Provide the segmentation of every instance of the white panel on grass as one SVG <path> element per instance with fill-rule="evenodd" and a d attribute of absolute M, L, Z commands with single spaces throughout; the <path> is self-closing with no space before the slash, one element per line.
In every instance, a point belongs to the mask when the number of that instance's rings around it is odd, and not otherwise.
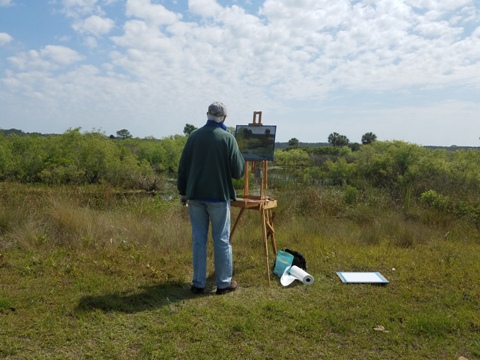
<path fill-rule="evenodd" d="M 376 283 L 385 284 L 389 282 L 378 272 L 337 272 L 337 274 L 344 283 Z"/>

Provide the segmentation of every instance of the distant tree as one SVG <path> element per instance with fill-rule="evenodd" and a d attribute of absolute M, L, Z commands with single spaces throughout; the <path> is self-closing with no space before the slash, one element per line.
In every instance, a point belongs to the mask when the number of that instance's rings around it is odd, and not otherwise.
<path fill-rule="evenodd" d="M 349 143 L 348 146 L 352 151 L 358 151 L 360 149 L 361 145 L 359 143 L 355 142 L 356 143 Z"/>
<path fill-rule="evenodd" d="M 184 135 L 188 136 L 189 135 L 195 130 L 197 129 L 194 125 L 190 124 L 187 123 L 184 128 L 183 131 Z"/>
<path fill-rule="evenodd" d="M 328 141 L 332 146 L 337 147 L 341 147 L 346 146 L 349 144 L 349 140 L 345 135 L 341 135 L 335 132 L 333 133 L 331 133 L 328 137 Z"/>
<path fill-rule="evenodd" d="M 15 129 L 11 128 L 13 129 L 5 130 L 0 130 L 2 132 L 6 135 L 12 135 L 14 134 L 19 136 L 23 136 L 28 135 L 21 130 Z"/>
<path fill-rule="evenodd" d="M 227 132 L 228 132 L 235 136 L 236 132 L 236 128 L 231 126 L 227 127 Z"/>
<path fill-rule="evenodd" d="M 371 144 L 377 140 L 377 136 L 373 133 L 371 132 L 367 132 L 369 133 L 366 133 L 362 136 L 361 141 L 363 145 Z"/>
<path fill-rule="evenodd" d="M 299 140 L 296 138 L 291 138 L 288 142 L 288 147 L 298 147 L 299 145 Z"/>
<path fill-rule="evenodd" d="M 128 130 L 127 129 L 123 129 L 121 130 L 120 130 L 116 132 L 117 136 L 123 139 L 132 138 L 132 136 Z"/>

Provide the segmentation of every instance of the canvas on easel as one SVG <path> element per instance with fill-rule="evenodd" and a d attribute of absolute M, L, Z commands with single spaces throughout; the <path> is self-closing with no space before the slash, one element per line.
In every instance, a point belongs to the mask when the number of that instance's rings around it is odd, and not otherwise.
<path fill-rule="evenodd" d="M 266 125 L 237 125 L 235 135 L 240 151 L 246 161 L 274 161 L 274 151 L 276 131 L 276 126 L 272 125 L 264 126 Z"/>

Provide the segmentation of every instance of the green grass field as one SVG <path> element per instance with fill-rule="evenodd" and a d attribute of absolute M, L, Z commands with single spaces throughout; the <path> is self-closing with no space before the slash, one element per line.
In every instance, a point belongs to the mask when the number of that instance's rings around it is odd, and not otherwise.
<path fill-rule="evenodd" d="M 310 287 L 297 282 L 284 289 L 273 275 L 270 287 L 267 282 L 259 214 L 247 211 L 233 239 L 234 277 L 241 287 L 236 292 L 223 296 L 214 296 L 213 260 L 210 252 L 209 286 L 205 295 L 195 295 L 189 292 L 191 273 L 190 228 L 187 211 L 177 203 L 144 196 L 121 195 L 109 188 L 39 188 L 1 183 L 0 191 L 0 357 L 6 359 L 416 359 L 458 359 L 462 356 L 470 360 L 480 358 L 480 238 L 478 229 L 466 223 L 414 208 L 407 214 L 377 199 L 376 204 L 345 206 L 343 195 L 336 190 L 305 190 L 279 194 L 275 223 L 277 246 L 299 251 L 305 255 L 309 272 L 316 279 Z M 378 271 L 390 281 L 388 285 L 343 284 L 336 271 Z"/>

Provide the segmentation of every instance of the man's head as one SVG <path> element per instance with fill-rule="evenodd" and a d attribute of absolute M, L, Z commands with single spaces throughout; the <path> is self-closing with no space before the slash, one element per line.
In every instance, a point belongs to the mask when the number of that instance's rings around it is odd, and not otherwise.
<path fill-rule="evenodd" d="M 224 121 L 227 115 L 227 110 L 225 105 L 221 102 L 213 102 L 213 103 L 209 105 L 207 114 L 208 120 L 212 120 L 221 123 Z"/>

